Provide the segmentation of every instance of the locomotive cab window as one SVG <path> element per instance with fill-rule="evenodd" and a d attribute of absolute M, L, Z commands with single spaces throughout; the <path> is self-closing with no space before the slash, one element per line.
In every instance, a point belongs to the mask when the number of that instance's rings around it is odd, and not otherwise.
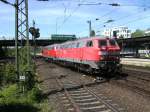
<path fill-rule="evenodd" d="M 93 46 L 93 42 L 92 41 L 88 41 L 86 45 L 88 47 L 92 47 Z"/>
<path fill-rule="evenodd" d="M 107 46 L 107 40 L 100 40 L 99 43 L 99 47 Z"/>
<path fill-rule="evenodd" d="M 114 40 L 109 40 L 110 45 L 115 46 L 116 46 L 116 41 Z"/>
<path fill-rule="evenodd" d="M 79 41 L 76 45 L 76 48 L 79 48 L 79 43 L 80 45 Z"/>
<path fill-rule="evenodd" d="M 85 47 L 85 41 L 81 41 L 79 44 L 79 48 L 84 47 Z"/>

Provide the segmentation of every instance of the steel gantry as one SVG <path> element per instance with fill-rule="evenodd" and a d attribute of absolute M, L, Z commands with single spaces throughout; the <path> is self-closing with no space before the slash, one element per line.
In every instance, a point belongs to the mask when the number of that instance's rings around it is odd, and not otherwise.
<path fill-rule="evenodd" d="M 22 66 L 27 66 L 27 71 L 30 71 L 30 52 L 29 37 L 29 33 L 28 16 L 28 0 L 15 0 L 15 3 L 14 4 L 9 2 L 6 0 L 0 0 L 2 2 L 9 5 L 13 6 L 15 9 L 15 46 L 16 50 L 15 55 L 15 60 L 16 60 L 15 62 L 17 78 L 18 82 L 20 79 L 20 75 L 22 75 L 21 70 L 20 71 L 21 65 L 22 63 L 23 65 Z M 24 59 L 23 55 L 20 55 L 21 51 L 21 50 L 23 47 L 22 41 L 20 42 L 19 40 L 25 40 L 26 42 L 26 49 L 25 51 L 27 56 Z M 24 60 L 26 61 L 23 63 L 22 62 Z M 22 78 L 24 78 L 23 76 Z"/>
<path fill-rule="evenodd" d="M 21 44 L 21 47 L 23 47 L 22 41 L 21 43 L 19 43 L 18 39 L 19 40 L 26 40 L 26 50 L 27 48 L 26 53 L 27 55 L 25 61 L 26 59 L 27 68 L 28 66 L 28 72 L 30 68 L 30 52 L 29 37 L 29 32 L 28 17 L 28 0 L 16 0 L 15 4 L 16 6 L 15 11 L 16 9 L 15 14 L 15 38 L 16 54 L 16 69 L 18 76 L 17 76 L 19 80 L 20 68 L 20 63 L 23 63 L 20 61 L 24 60 L 22 55 L 20 55 L 19 49 L 18 45 L 19 47 L 19 44 Z"/>

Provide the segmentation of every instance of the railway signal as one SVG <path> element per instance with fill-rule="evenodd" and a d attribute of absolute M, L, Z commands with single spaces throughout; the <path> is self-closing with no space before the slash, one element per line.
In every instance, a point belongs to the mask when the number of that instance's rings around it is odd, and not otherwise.
<path fill-rule="evenodd" d="M 36 30 L 36 33 L 35 38 L 39 38 L 40 36 L 40 32 L 38 31 L 40 31 L 38 27 Z"/>
<path fill-rule="evenodd" d="M 31 33 L 33 41 L 34 47 L 34 63 L 35 65 L 36 57 L 36 38 L 39 38 L 40 36 L 40 31 L 39 33 L 40 29 L 39 28 L 35 28 L 35 21 L 33 19 L 33 26 L 29 28 L 29 32 Z"/>
<path fill-rule="evenodd" d="M 39 38 L 40 37 L 40 33 L 39 30 L 40 32 L 39 28 L 31 27 L 30 26 L 29 31 L 34 38 Z"/>
<path fill-rule="evenodd" d="M 33 35 L 35 35 L 35 28 L 34 27 L 30 27 L 29 30 L 29 32 Z"/>

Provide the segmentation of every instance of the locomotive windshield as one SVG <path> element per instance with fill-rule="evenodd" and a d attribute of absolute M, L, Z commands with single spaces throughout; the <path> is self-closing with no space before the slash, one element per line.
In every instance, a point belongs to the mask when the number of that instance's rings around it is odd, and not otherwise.
<path fill-rule="evenodd" d="M 109 40 L 99 40 L 99 47 L 105 47 L 110 45 L 111 46 L 117 46 L 117 42 L 115 40 L 111 39 Z"/>
<path fill-rule="evenodd" d="M 113 46 L 116 46 L 117 45 L 116 41 L 111 39 L 110 41 L 109 39 L 109 44 Z"/>
<path fill-rule="evenodd" d="M 99 43 L 99 47 L 102 47 L 107 46 L 107 41 L 105 40 L 100 40 Z"/>

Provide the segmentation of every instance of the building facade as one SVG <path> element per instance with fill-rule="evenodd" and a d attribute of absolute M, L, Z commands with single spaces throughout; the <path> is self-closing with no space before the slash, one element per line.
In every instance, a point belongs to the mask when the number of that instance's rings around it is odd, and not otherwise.
<path fill-rule="evenodd" d="M 106 29 L 103 31 L 103 35 L 111 38 L 113 37 L 120 38 L 131 38 L 131 30 L 127 29 L 129 28 L 127 27 L 120 26 L 122 27 L 117 27 Z"/>

